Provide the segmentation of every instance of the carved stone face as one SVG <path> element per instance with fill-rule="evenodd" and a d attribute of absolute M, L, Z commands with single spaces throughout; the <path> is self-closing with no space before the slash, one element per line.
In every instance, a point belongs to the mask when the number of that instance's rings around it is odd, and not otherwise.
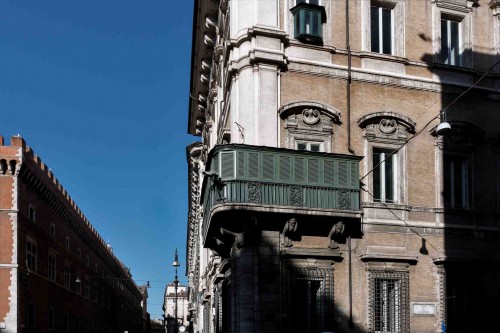
<path fill-rule="evenodd" d="M 304 123 L 311 125 L 313 125 L 319 122 L 320 118 L 320 114 L 318 110 L 314 109 L 305 109 L 303 112 L 303 119 Z"/>
<path fill-rule="evenodd" d="M 396 120 L 392 119 L 382 119 L 380 122 L 379 127 L 380 131 L 385 134 L 391 134 L 395 132 L 397 127 L 397 123 Z"/>

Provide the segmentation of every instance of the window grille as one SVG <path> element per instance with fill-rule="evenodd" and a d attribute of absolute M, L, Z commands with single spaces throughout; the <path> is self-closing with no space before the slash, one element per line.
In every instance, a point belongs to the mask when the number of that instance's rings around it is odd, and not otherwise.
<path fill-rule="evenodd" d="M 305 332 L 309 333 L 316 332 L 332 331 L 333 290 L 333 275 L 331 270 L 325 269 L 299 269 L 293 271 L 293 276 L 290 293 L 292 296 L 291 307 L 292 331 L 297 332 Z"/>
<path fill-rule="evenodd" d="M 382 333 L 404 333 L 409 332 L 409 283 L 408 272 L 386 271 L 371 271 L 369 279 L 370 286 L 369 292 L 371 332 Z"/>
<path fill-rule="evenodd" d="M 206 333 L 211 333 L 211 328 L 210 321 L 211 315 L 210 306 L 210 302 L 206 302 L 208 303 L 205 303 L 203 311 L 203 324 L 204 322 L 203 328 L 203 332 Z"/>

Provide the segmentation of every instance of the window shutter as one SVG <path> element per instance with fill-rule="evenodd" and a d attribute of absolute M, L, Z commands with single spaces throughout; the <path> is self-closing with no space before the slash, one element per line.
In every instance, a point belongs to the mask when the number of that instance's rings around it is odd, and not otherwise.
<path fill-rule="evenodd" d="M 296 157 L 295 156 L 294 163 L 294 172 L 295 170 L 294 180 L 297 182 L 304 182 L 305 179 L 304 174 L 305 169 L 304 168 L 304 158 Z"/>
<path fill-rule="evenodd" d="M 347 162 L 345 161 L 339 161 L 338 164 L 338 178 L 339 176 L 338 185 L 341 186 L 347 186 L 348 174 L 347 176 L 348 170 Z"/>
<path fill-rule="evenodd" d="M 324 183 L 327 184 L 333 185 L 335 181 L 335 165 L 334 161 L 329 160 L 325 160 L 324 163 Z"/>
<path fill-rule="evenodd" d="M 270 154 L 263 154 L 263 179 L 269 180 L 273 180 L 274 178 L 274 156 Z"/>
<path fill-rule="evenodd" d="M 359 182 L 359 174 L 358 176 L 359 171 L 358 164 L 354 162 L 351 162 L 350 165 L 351 169 L 350 176 L 350 186 L 355 187 L 357 187 Z"/>
<path fill-rule="evenodd" d="M 216 154 L 214 157 L 210 166 L 210 170 L 213 171 L 218 172 L 216 173 L 220 174 L 219 161 L 219 154 Z"/>
<path fill-rule="evenodd" d="M 308 158 L 308 181 L 311 183 L 318 183 L 319 181 L 319 163 L 318 159 L 314 158 L 310 158 L 309 160 Z"/>
<path fill-rule="evenodd" d="M 227 179 L 228 178 L 233 178 L 235 177 L 234 172 L 234 153 L 232 152 L 221 152 L 221 178 Z"/>
<path fill-rule="evenodd" d="M 291 164 L 290 157 L 288 156 L 279 156 L 279 180 L 290 180 L 290 168 Z"/>
<path fill-rule="evenodd" d="M 237 153 L 237 173 L 238 177 L 245 177 L 245 153 L 241 151 Z"/>
<path fill-rule="evenodd" d="M 249 178 L 255 178 L 253 179 L 259 178 L 259 157 L 258 153 L 248 153 L 248 170 Z"/>

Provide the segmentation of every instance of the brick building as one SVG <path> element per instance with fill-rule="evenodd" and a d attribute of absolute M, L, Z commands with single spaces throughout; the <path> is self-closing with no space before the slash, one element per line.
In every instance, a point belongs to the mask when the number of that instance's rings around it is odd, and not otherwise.
<path fill-rule="evenodd" d="M 265 1 L 197 0 L 194 7 L 192 64 L 188 132 L 202 139 L 187 148 L 189 171 L 189 201 L 187 261 L 193 332 L 459 332 L 498 331 L 500 276 L 500 150 L 500 0 L 269 0 Z"/>
<path fill-rule="evenodd" d="M 4 144 L 4 138 L 0 138 L 0 331 L 8 333 L 41 332 L 140 332 L 142 315 L 141 304 L 142 296 L 129 271 L 112 252 L 111 247 L 106 244 L 50 170 L 20 136 L 13 136 L 10 146 Z"/>

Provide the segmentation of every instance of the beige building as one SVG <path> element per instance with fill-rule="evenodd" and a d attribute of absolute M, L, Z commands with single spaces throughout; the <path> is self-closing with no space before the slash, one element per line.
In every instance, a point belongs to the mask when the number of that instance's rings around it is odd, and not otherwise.
<path fill-rule="evenodd" d="M 188 132 L 202 139 L 187 148 L 189 171 L 189 203 L 187 259 L 192 332 L 474 332 L 499 330 L 500 262 L 500 0 L 225 0 L 195 1 Z"/>
<path fill-rule="evenodd" d="M 188 309 L 187 288 L 186 286 L 178 285 L 176 295 L 175 285 L 174 283 L 166 285 L 164 296 L 164 301 L 163 305 L 164 315 L 166 322 L 165 324 L 167 333 L 171 332 L 175 332 L 175 325 L 174 317 L 175 319 L 176 305 L 177 307 L 177 312 L 178 326 L 184 325 L 185 326 L 188 322 Z"/>

